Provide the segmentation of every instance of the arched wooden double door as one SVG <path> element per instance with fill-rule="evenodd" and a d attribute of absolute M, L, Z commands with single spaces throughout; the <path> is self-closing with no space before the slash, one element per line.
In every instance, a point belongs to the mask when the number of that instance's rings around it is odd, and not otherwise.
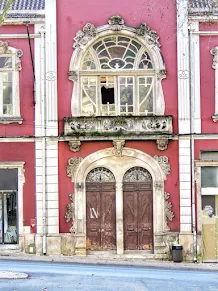
<path fill-rule="evenodd" d="M 116 250 L 116 214 L 115 191 L 115 177 L 108 169 L 104 168 L 96 168 L 89 173 L 86 180 L 86 229 L 87 245 L 87 249 L 92 250 Z"/>
<path fill-rule="evenodd" d="M 146 169 L 139 167 L 134 167 L 127 171 L 124 176 L 123 183 L 123 188 L 124 230 L 124 250 L 153 250 L 153 205 L 152 182 L 152 178 L 150 174 Z"/>

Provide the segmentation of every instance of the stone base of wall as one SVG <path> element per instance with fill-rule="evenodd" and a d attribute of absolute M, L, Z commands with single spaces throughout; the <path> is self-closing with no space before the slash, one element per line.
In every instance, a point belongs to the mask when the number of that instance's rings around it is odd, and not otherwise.
<path fill-rule="evenodd" d="M 183 257 L 185 261 L 193 260 L 193 233 L 163 232 L 165 233 L 156 233 L 154 237 L 154 253 L 149 255 L 149 258 L 157 259 L 172 260 L 172 245 L 179 242 L 183 247 Z M 87 255 L 86 243 L 84 235 L 75 235 L 68 233 L 63 234 L 53 234 L 48 235 L 46 239 L 47 247 L 47 255 L 64 255 L 69 256 L 78 255 L 82 256 Z M 18 247 L 21 251 L 29 254 L 33 254 L 42 255 L 42 249 L 43 239 L 42 235 L 34 234 L 25 234 L 19 238 L 19 243 Z M 201 235 L 198 235 L 198 254 L 201 254 Z M 126 255 L 124 252 L 124 256 Z"/>

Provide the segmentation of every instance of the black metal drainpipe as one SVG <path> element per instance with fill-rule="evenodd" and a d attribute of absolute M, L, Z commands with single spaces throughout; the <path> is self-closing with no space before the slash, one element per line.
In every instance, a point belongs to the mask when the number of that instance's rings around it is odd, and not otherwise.
<path fill-rule="evenodd" d="M 29 29 L 29 25 L 27 25 L 31 22 L 24 22 L 26 25 L 27 30 L 28 38 L 30 53 L 31 57 L 32 67 L 34 82 L 34 87 L 33 91 L 34 97 L 33 103 L 34 105 L 36 104 L 35 91 L 35 68 L 34 63 L 32 50 L 30 36 Z"/>

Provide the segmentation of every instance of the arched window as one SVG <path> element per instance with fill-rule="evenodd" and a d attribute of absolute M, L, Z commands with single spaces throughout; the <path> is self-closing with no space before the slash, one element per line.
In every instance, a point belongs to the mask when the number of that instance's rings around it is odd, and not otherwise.
<path fill-rule="evenodd" d="M 122 17 L 116 16 L 110 18 L 109 25 L 104 26 L 96 29 L 93 24 L 87 24 L 82 30 L 77 33 L 74 46 L 75 50 L 71 60 L 69 78 L 74 81 L 72 101 L 72 116 L 106 116 L 129 115 L 163 115 L 165 110 L 163 93 L 161 84 L 161 80 L 165 77 L 165 68 L 159 47 L 158 38 L 157 34 L 153 31 L 144 23 L 137 29 L 125 26 Z"/>
<path fill-rule="evenodd" d="M 8 46 L 8 43 L 0 41 L 0 122 L 2 119 L 4 123 L 16 122 L 22 122 L 22 118 L 20 116 L 20 107 L 19 86 L 19 72 L 21 69 L 21 63 L 20 58 L 23 54 L 23 51 Z"/>

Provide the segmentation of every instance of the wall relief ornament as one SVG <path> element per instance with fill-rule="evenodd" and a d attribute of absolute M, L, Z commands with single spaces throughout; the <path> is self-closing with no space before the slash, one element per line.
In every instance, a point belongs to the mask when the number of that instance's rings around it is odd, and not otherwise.
<path fill-rule="evenodd" d="M 167 149 L 169 140 L 166 138 L 159 138 L 161 139 L 157 139 L 156 142 L 158 150 L 161 150 L 162 151 Z"/>
<path fill-rule="evenodd" d="M 113 16 L 111 16 L 108 22 L 110 26 L 110 28 L 114 31 L 119 31 L 123 29 L 124 25 L 124 21 L 121 16 L 117 15 Z"/>
<path fill-rule="evenodd" d="M 87 23 L 83 28 L 83 29 L 78 31 L 75 38 L 74 37 L 75 43 L 73 44 L 73 48 L 81 47 L 82 45 L 86 45 L 90 40 L 96 36 L 96 29 L 94 25 L 89 23 Z"/>
<path fill-rule="evenodd" d="M 9 49 L 8 44 L 7 42 L 0 41 L 0 54 L 12 54 L 12 51 Z"/>
<path fill-rule="evenodd" d="M 80 150 L 81 142 L 78 140 L 72 140 L 74 141 L 69 141 L 68 143 L 71 151 L 74 152 L 78 152 Z"/>
<path fill-rule="evenodd" d="M 170 198 L 170 194 L 166 192 L 164 194 L 165 204 L 165 208 L 166 224 L 166 230 L 169 230 L 168 222 L 169 220 L 172 221 L 174 217 L 174 214 L 172 210 L 171 211 L 172 207 L 172 203 L 167 200 Z"/>
<path fill-rule="evenodd" d="M 211 55 L 215 56 L 213 58 L 212 68 L 214 69 L 217 69 L 218 67 L 218 47 L 214 47 L 214 48 L 210 50 Z"/>
<path fill-rule="evenodd" d="M 68 203 L 66 207 L 67 209 L 66 213 L 65 214 L 65 219 L 68 224 L 72 219 L 72 221 L 71 226 L 69 230 L 71 233 L 75 233 L 75 224 L 74 226 L 75 218 L 75 195 L 71 193 L 70 192 L 69 197 L 71 201 L 71 203 Z"/>
<path fill-rule="evenodd" d="M 76 158 L 72 158 L 68 160 L 67 172 L 67 176 L 70 177 L 72 182 L 76 181 L 75 180 L 75 174 L 79 166 L 83 159 L 82 157 L 78 157 Z"/>
<path fill-rule="evenodd" d="M 159 156 L 155 155 L 154 158 L 158 163 L 164 173 L 166 177 L 170 174 L 171 170 L 170 163 L 169 165 L 169 160 L 167 156 Z"/>
<path fill-rule="evenodd" d="M 115 156 L 121 157 L 122 155 L 122 151 L 125 144 L 125 140 L 114 140 L 113 142 L 114 148 L 114 152 Z"/>
<path fill-rule="evenodd" d="M 147 24 L 142 22 L 136 30 L 136 34 L 139 36 L 145 37 L 147 40 L 148 44 L 152 45 L 156 45 L 156 46 L 160 47 L 160 43 L 158 42 L 159 38 L 158 33 L 157 35 L 156 31 L 152 30 L 151 29 Z"/>
<path fill-rule="evenodd" d="M 166 78 L 167 71 L 165 70 L 160 70 L 157 75 L 157 79 L 160 80 L 164 79 L 165 78 Z"/>

